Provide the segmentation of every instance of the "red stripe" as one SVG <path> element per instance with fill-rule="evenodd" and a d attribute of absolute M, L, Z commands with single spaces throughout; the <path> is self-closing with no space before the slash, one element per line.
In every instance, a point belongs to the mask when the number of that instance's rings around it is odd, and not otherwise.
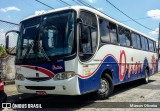
<path fill-rule="evenodd" d="M 115 60 L 117 62 L 118 64 L 118 62 L 115 57 L 111 54 L 107 54 L 103 59 L 101 62 L 102 63 L 99 63 L 98 67 L 95 69 L 93 73 L 87 76 L 83 76 L 79 74 L 77 75 L 81 78 L 87 78 L 93 76 L 91 75 L 95 75 L 94 74 L 98 69 L 103 62 L 108 56 L 112 56 Z"/>
<path fill-rule="evenodd" d="M 38 66 L 38 71 L 43 73 L 50 77 L 54 77 L 54 73 L 53 73 L 50 71 L 46 69 L 39 67 Z M 23 67 L 31 69 L 36 70 L 35 67 L 36 66 L 21 66 Z"/>
<path fill-rule="evenodd" d="M 49 76 L 50 77 L 54 77 L 54 74 L 51 72 L 47 70 L 42 68 L 38 68 L 38 71 L 43 73 Z"/>

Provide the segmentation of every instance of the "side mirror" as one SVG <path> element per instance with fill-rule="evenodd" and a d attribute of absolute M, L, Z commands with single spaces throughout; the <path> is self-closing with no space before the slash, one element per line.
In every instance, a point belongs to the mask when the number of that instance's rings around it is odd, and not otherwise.
<path fill-rule="evenodd" d="M 10 55 L 16 55 L 15 51 L 16 53 L 15 49 L 16 51 L 16 45 L 18 37 L 20 34 L 20 32 L 15 30 L 11 30 L 11 31 L 6 32 L 5 37 L 6 37 L 5 41 L 6 45 L 5 44 L 6 48 L 6 52 Z M 10 39 L 11 39 L 11 40 L 10 41 Z"/>

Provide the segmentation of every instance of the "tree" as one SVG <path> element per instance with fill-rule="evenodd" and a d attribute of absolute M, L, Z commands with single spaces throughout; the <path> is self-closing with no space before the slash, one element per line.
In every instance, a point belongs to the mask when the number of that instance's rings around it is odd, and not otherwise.
<path fill-rule="evenodd" d="M 3 57 L 7 55 L 4 45 L 1 44 L 0 47 L 0 57 Z"/>

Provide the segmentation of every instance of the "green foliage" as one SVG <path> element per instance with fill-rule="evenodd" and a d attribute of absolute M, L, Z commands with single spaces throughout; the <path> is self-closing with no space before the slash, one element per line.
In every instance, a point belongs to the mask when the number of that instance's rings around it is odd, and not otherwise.
<path fill-rule="evenodd" d="M 7 55 L 4 45 L 0 45 L 0 57 L 3 57 Z"/>

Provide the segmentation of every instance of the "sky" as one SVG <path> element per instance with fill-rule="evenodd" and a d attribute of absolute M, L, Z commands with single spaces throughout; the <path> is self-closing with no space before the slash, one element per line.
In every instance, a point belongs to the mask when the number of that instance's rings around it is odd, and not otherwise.
<path fill-rule="evenodd" d="M 153 30 L 149 30 L 139 25 L 128 18 L 121 13 L 112 6 L 105 0 L 82 0 L 103 12 L 109 16 L 125 24 L 126 25 L 131 27 L 143 33 L 156 39 L 158 38 L 158 34 L 160 18 L 160 0 L 107 0 L 109 1 L 125 13 L 140 23 L 149 28 Z M 3 20 L 11 22 L 16 23 L 18 24 L 21 20 L 31 15 L 41 13 L 52 9 L 43 5 L 39 3 L 34 0 L 0 0 L 0 20 Z M 57 8 L 66 7 L 67 5 L 63 3 L 59 0 L 38 0 L 42 2 L 43 2 L 52 7 Z M 0 24 L 0 35 L 4 35 L 6 28 L 5 24 Z M 71 5 L 77 5 L 76 3 L 71 0 L 62 0 L 64 1 Z M 0 45 L 3 41 L 4 43 L 4 38 L 0 38 Z M 138 19 L 140 18 L 145 18 L 143 19 Z"/>

